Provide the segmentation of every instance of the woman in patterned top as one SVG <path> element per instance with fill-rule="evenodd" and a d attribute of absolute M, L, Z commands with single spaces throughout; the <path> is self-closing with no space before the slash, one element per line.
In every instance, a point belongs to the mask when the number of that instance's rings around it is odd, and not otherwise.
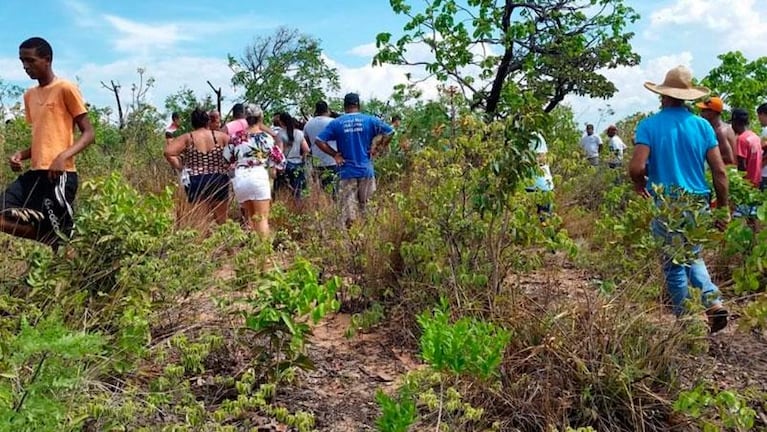
<path fill-rule="evenodd" d="M 249 228 L 266 237 L 269 233 L 268 217 L 270 208 L 271 188 L 268 169 L 279 167 L 284 164 L 284 157 L 281 150 L 281 143 L 277 135 L 263 123 L 263 112 L 257 105 L 249 104 L 245 110 L 248 129 L 244 130 L 233 136 L 229 144 L 224 150 L 223 156 L 227 162 L 235 165 L 235 173 L 232 181 L 235 197 L 240 204 Z"/>
<path fill-rule="evenodd" d="M 223 150 L 229 143 L 229 136 L 219 131 L 210 130 L 208 113 L 197 107 L 191 114 L 191 122 L 193 131 L 180 136 L 173 140 L 165 149 L 165 156 L 173 167 L 178 170 L 185 168 L 189 171 L 188 201 L 195 204 L 195 208 L 201 209 L 208 215 L 213 214 L 216 222 L 220 224 L 226 222 L 229 199 L 229 179 L 227 174 L 228 166 L 223 157 Z"/>

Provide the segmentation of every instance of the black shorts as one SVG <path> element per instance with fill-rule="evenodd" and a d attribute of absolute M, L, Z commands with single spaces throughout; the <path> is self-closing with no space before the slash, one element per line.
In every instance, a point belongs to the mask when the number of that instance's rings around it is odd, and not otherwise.
<path fill-rule="evenodd" d="M 218 202 L 227 201 L 229 197 L 229 186 L 230 180 L 228 175 L 215 173 L 217 174 L 210 174 L 194 175 L 190 176 L 190 184 L 186 190 L 189 203 L 193 203 L 203 201 L 216 201 Z"/>
<path fill-rule="evenodd" d="M 55 243 L 60 236 L 70 237 L 74 226 L 72 207 L 78 187 L 78 176 L 76 172 L 68 172 L 64 174 L 63 189 L 65 202 L 61 202 L 57 199 L 56 188 L 59 184 L 58 180 L 50 182 L 48 170 L 35 170 L 22 173 L 0 196 L 0 211 L 16 208 L 26 208 L 35 210 L 43 214 L 43 219 L 39 222 L 30 222 L 37 227 L 37 240 L 47 243 Z"/>

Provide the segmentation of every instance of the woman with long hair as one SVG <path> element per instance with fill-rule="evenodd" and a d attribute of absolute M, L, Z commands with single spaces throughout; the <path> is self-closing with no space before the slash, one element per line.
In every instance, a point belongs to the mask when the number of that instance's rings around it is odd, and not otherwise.
<path fill-rule="evenodd" d="M 263 123 L 263 112 L 257 105 L 249 104 L 245 110 L 248 128 L 244 131 L 233 136 L 229 144 L 224 150 L 223 156 L 226 161 L 235 166 L 234 176 L 232 182 L 235 197 L 240 205 L 247 223 L 248 228 L 255 231 L 264 237 L 268 236 L 270 232 L 268 218 L 270 209 L 271 189 L 269 174 L 270 169 L 284 164 L 284 157 L 281 150 L 281 144 L 277 135 Z"/>
<path fill-rule="evenodd" d="M 305 137 L 303 131 L 296 127 L 296 121 L 288 112 L 284 112 L 279 115 L 279 122 L 281 129 L 279 133 L 280 138 L 284 146 L 287 163 L 285 171 L 285 175 L 294 198 L 300 199 L 303 191 L 306 187 L 306 179 L 304 169 L 304 161 L 306 156 L 311 151 Z"/>
<path fill-rule="evenodd" d="M 198 107 L 191 114 L 191 122 L 193 130 L 176 138 L 166 146 L 164 154 L 171 166 L 177 170 L 187 169 L 189 173 L 188 202 L 193 204 L 196 210 L 202 211 L 207 215 L 213 215 L 216 222 L 222 225 L 226 220 L 229 201 L 229 178 L 227 174 L 227 165 L 223 157 L 223 151 L 229 142 L 229 136 L 219 131 L 209 129 L 209 116 L 207 112 Z"/>

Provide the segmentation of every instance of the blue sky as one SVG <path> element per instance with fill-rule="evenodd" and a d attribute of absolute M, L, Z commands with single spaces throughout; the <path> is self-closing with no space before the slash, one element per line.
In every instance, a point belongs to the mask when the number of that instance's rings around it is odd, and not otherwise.
<path fill-rule="evenodd" d="M 226 64 L 226 54 L 239 55 L 255 36 L 268 34 L 281 25 L 297 28 L 320 39 L 329 62 L 340 70 L 342 92 L 357 91 L 364 97 L 386 98 L 394 85 L 405 80 L 405 69 L 393 66 L 371 67 L 373 44 L 377 32 L 386 31 L 397 34 L 405 20 L 393 14 L 387 0 L 330 0 L 323 2 L 288 0 L 277 2 L 239 2 L 240 9 L 234 10 L 234 2 L 213 2 L 166 0 L 99 1 L 95 0 L 42 0 L 32 3 L 22 0 L 3 0 L 0 22 L 0 79 L 27 87 L 33 84 L 25 75 L 17 58 L 18 43 L 32 35 L 46 37 L 55 48 L 54 69 L 59 76 L 78 80 L 86 100 L 100 106 L 112 104 L 112 95 L 99 84 L 114 79 L 123 85 L 123 99 L 130 99 L 130 84 L 136 80 L 136 69 L 142 66 L 156 81 L 149 95 L 151 102 L 161 106 L 165 96 L 185 86 L 203 94 L 208 92 L 206 80 L 223 87 L 224 95 L 233 98 L 236 91 L 229 86 L 231 73 Z M 742 50 L 749 59 L 767 53 L 767 0 L 629 0 L 629 4 L 640 12 L 642 19 L 631 29 L 637 33 L 632 45 L 643 56 L 640 66 L 607 71 L 606 75 L 618 86 L 620 92 L 609 101 L 571 97 L 567 99 L 581 123 L 592 122 L 601 127 L 633 112 L 654 109 L 657 100 L 642 87 L 644 81 L 662 81 L 666 70 L 679 64 L 690 66 L 698 77 L 717 64 L 716 55 L 729 50 Z M 602 116 L 599 111 L 608 105 L 617 113 L 613 116 Z M 434 83 L 426 81 L 425 95 L 434 94 Z"/>

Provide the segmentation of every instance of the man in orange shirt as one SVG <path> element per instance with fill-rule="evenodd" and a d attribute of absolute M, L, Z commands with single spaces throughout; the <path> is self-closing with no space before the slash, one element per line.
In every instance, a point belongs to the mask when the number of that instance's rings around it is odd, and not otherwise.
<path fill-rule="evenodd" d="M 87 110 L 79 90 L 73 83 L 56 77 L 52 69 L 52 49 L 49 43 L 41 38 L 33 37 L 23 42 L 19 48 L 19 57 L 26 72 L 32 79 L 37 80 L 39 85 L 28 89 L 24 96 L 26 120 L 31 126 L 32 135 L 30 148 L 16 152 L 8 160 L 13 171 L 22 171 L 24 160 L 31 159 L 31 169 L 19 176 L 0 196 L 0 231 L 24 238 L 34 239 L 56 248 L 60 240 L 69 238 L 73 227 L 72 205 L 78 186 L 78 179 L 73 158 L 94 141 L 94 131 L 87 115 Z M 81 135 L 75 140 L 73 131 L 75 123 Z"/>

